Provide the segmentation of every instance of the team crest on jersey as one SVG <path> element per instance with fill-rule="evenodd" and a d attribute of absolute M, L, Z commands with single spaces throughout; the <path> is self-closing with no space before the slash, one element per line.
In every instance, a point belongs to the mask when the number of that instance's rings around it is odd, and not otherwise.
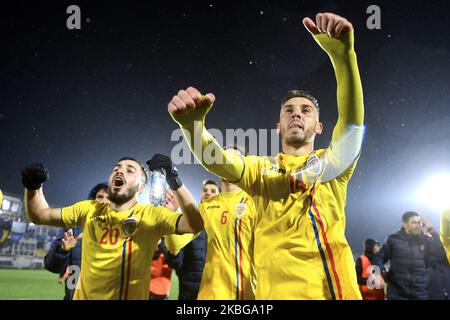
<path fill-rule="evenodd" d="M 235 205 L 235 213 L 238 218 L 239 218 L 244 215 L 247 208 L 247 204 L 243 203 L 240 203 Z"/>
<path fill-rule="evenodd" d="M 314 154 L 308 158 L 307 161 L 305 168 L 306 172 L 312 176 L 317 176 L 321 173 L 322 169 L 322 162 L 319 157 L 315 154 Z"/>
<path fill-rule="evenodd" d="M 126 219 L 125 219 L 122 224 L 122 229 L 126 236 L 130 236 L 134 234 L 134 233 L 137 228 L 137 219 L 133 217 L 131 217 Z"/>
<path fill-rule="evenodd" d="M 291 193 L 295 193 L 301 191 L 303 194 L 308 188 L 308 184 L 315 184 L 320 176 L 322 172 L 323 168 L 322 161 L 316 154 L 314 154 L 308 158 L 305 166 L 298 169 L 294 172 L 292 172 L 288 178 L 289 180 L 289 187 Z"/>

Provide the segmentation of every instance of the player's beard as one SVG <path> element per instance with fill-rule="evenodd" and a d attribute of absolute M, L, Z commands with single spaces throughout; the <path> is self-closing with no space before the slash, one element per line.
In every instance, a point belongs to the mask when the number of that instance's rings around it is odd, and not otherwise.
<path fill-rule="evenodd" d="M 121 205 L 127 202 L 133 198 L 134 198 L 138 190 L 139 186 L 137 185 L 132 187 L 131 187 L 123 193 L 121 194 L 117 193 L 119 192 L 114 192 L 112 188 L 108 186 L 108 194 L 110 202 L 114 203 L 118 205 Z"/>
<path fill-rule="evenodd" d="M 313 127 L 309 127 L 311 128 L 307 128 L 304 132 L 303 135 L 287 135 L 285 141 L 287 145 L 297 147 L 301 147 L 310 142 L 314 140 L 315 132 L 315 128 Z"/>

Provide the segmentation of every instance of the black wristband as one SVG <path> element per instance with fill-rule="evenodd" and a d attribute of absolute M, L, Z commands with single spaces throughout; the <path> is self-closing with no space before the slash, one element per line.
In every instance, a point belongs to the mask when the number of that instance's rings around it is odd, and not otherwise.
<path fill-rule="evenodd" d="M 177 175 L 175 176 L 173 176 L 167 175 L 166 180 L 170 188 L 170 189 L 174 190 L 178 190 L 182 185 L 183 184 L 177 173 Z"/>

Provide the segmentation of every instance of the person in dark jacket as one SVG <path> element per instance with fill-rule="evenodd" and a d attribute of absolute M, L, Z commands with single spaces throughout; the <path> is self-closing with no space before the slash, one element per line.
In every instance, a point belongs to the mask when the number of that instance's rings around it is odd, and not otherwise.
<path fill-rule="evenodd" d="M 196 300 L 200 286 L 204 267 L 206 259 L 206 232 L 203 230 L 198 237 L 193 240 L 183 248 L 179 252 L 176 256 L 168 252 L 168 263 L 169 267 L 175 270 L 179 280 L 179 293 L 178 300 Z"/>
<path fill-rule="evenodd" d="M 402 217 L 403 224 L 401 230 L 394 234 L 389 236 L 379 253 L 374 256 L 373 263 L 379 266 L 385 277 L 387 284 L 387 300 L 425 300 L 429 298 L 429 285 L 430 281 L 429 262 L 436 253 L 434 249 L 436 242 L 441 240 L 437 237 L 426 235 L 428 231 L 422 222 L 418 213 L 410 211 L 405 213 Z M 387 273 L 385 269 L 385 263 L 390 261 L 390 267 Z"/>
<path fill-rule="evenodd" d="M 81 267 L 81 246 L 82 230 L 80 226 L 72 229 L 61 229 L 52 244 L 47 254 L 44 259 L 44 263 L 45 269 L 53 273 L 58 273 L 62 282 L 64 283 L 65 291 L 64 300 L 72 300 L 74 292 L 74 289 L 69 289 L 66 282 L 67 278 L 66 272 L 68 266 L 76 266 Z M 88 199 L 103 202 L 108 202 L 107 183 L 99 183 L 89 192 Z"/>
<path fill-rule="evenodd" d="M 433 254 L 429 255 L 428 263 L 430 279 L 429 288 L 429 300 L 449 300 L 450 290 L 450 267 L 442 241 L 432 241 L 430 244 L 430 250 Z M 427 218 L 423 218 L 424 232 L 425 235 L 434 239 L 439 239 L 439 234 L 433 227 Z"/>

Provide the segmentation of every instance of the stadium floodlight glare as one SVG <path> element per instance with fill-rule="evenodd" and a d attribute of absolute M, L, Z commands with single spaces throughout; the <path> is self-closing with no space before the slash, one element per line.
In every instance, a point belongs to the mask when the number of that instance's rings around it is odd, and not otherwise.
<path fill-rule="evenodd" d="M 446 208 L 450 207 L 450 172 L 442 172 L 436 174 L 432 176 L 427 180 L 426 180 L 421 189 L 419 194 L 421 198 L 421 202 L 423 202 L 428 206 L 433 209 L 437 210 L 442 211 Z"/>
<path fill-rule="evenodd" d="M 5 199 L 4 198 L 2 205 L 2 210 L 8 211 L 10 210 L 11 202 L 9 200 Z"/>

